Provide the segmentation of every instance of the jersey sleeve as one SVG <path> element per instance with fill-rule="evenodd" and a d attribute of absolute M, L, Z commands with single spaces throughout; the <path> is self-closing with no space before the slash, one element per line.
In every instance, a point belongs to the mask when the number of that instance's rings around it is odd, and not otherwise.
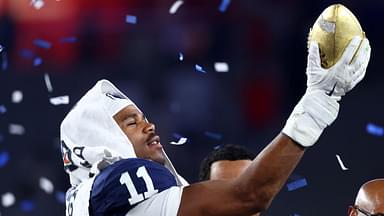
<path fill-rule="evenodd" d="M 95 178 L 90 195 L 90 206 L 89 211 L 91 216 L 124 216 L 131 212 L 135 207 L 156 197 L 165 199 L 174 194 L 172 193 L 163 192 L 177 185 L 175 177 L 164 166 L 148 160 L 133 158 L 119 161 L 108 167 L 104 170 Z M 137 215 L 147 215 L 141 213 Z M 157 195 L 162 194 L 162 196 Z"/>

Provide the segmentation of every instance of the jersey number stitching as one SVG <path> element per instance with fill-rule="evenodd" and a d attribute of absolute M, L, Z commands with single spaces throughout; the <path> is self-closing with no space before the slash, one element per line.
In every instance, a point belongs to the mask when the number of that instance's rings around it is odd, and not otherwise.
<path fill-rule="evenodd" d="M 131 206 L 132 205 L 136 204 L 148 198 L 157 193 L 158 193 L 158 190 L 154 188 L 153 182 L 146 169 L 145 166 L 140 166 L 142 167 L 139 167 L 135 175 L 139 178 L 143 178 L 144 182 L 145 182 L 147 191 L 143 193 L 138 193 L 134 184 L 131 177 L 128 172 L 125 172 L 121 175 L 120 180 L 121 185 L 125 185 L 129 192 L 131 196 L 128 200 Z"/>

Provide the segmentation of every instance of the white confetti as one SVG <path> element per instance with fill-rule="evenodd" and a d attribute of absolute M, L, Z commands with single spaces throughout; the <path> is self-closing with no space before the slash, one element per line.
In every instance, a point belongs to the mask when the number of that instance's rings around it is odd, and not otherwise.
<path fill-rule="evenodd" d="M 184 57 L 182 53 L 180 51 L 179 56 L 179 60 L 182 61 L 184 60 Z"/>
<path fill-rule="evenodd" d="M 3 47 L 4 46 L 0 45 L 0 54 L 3 50 Z"/>
<path fill-rule="evenodd" d="M 202 66 L 196 64 L 195 66 L 195 70 L 202 73 L 206 73 L 206 72 L 203 68 Z"/>
<path fill-rule="evenodd" d="M 1 197 L 2 206 L 4 207 L 8 207 L 12 206 L 15 202 L 15 197 L 12 193 L 8 192 L 4 194 Z"/>
<path fill-rule="evenodd" d="M 50 102 L 52 105 L 56 105 L 69 104 L 69 96 L 67 95 L 63 96 L 55 97 L 50 98 Z"/>
<path fill-rule="evenodd" d="M 44 77 L 45 82 L 48 92 L 52 92 L 53 90 L 50 79 L 49 75 L 46 73 L 45 72 Z"/>
<path fill-rule="evenodd" d="M 32 4 L 34 8 L 38 10 L 42 8 L 44 5 L 45 4 L 43 0 L 31 0 L 31 6 Z"/>
<path fill-rule="evenodd" d="M 182 145 L 186 143 L 187 142 L 187 138 L 183 137 L 182 137 L 177 141 L 179 142 L 173 142 L 175 141 L 170 142 L 170 144 L 175 145 Z"/>
<path fill-rule="evenodd" d="M 9 124 L 9 133 L 13 135 L 23 135 L 25 133 L 25 129 L 22 125 L 16 124 L 11 124 L 13 123 Z"/>
<path fill-rule="evenodd" d="M 339 155 L 337 154 L 336 153 L 336 157 L 340 166 L 341 166 L 342 170 L 347 170 L 349 169 L 345 167 Z"/>
<path fill-rule="evenodd" d="M 229 67 L 227 63 L 223 62 L 216 62 L 214 65 L 216 71 L 219 72 L 227 72 L 229 71 Z"/>
<path fill-rule="evenodd" d="M 19 90 L 15 90 L 12 94 L 12 102 L 15 103 L 20 103 L 23 99 L 23 93 Z"/>
<path fill-rule="evenodd" d="M 54 190 L 54 186 L 52 182 L 48 179 L 44 177 L 41 177 L 39 181 L 40 188 L 44 191 L 49 194 L 52 194 Z"/>
<path fill-rule="evenodd" d="M 185 1 L 179 0 L 175 2 L 174 2 L 170 9 L 169 8 L 169 13 L 171 14 L 175 14 L 178 9 L 184 2 Z"/>

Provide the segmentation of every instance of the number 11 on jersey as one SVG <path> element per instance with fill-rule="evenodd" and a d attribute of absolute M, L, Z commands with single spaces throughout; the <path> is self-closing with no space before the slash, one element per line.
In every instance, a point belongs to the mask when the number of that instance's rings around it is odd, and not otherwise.
<path fill-rule="evenodd" d="M 125 185 L 129 192 L 131 196 L 128 200 L 131 206 L 138 203 L 148 198 L 157 193 L 158 193 L 158 190 L 154 188 L 153 182 L 146 169 L 145 166 L 140 166 L 136 173 L 137 178 L 143 178 L 144 182 L 145 182 L 147 191 L 143 193 L 138 193 L 134 184 L 131 177 L 128 172 L 123 173 L 120 178 L 120 184 Z"/>

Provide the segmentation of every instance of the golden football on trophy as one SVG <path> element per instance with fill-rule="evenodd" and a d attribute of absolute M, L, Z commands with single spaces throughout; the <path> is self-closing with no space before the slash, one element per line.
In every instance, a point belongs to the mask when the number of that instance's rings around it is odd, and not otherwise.
<path fill-rule="evenodd" d="M 345 49 L 351 40 L 355 36 L 359 36 L 363 38 L 366 36 L 362 29 L 357 18 L 353 15 L 351 11 L 344 6 L 340 4 L 336 4 L 330 6 L 323 11 L 311 29 L 308 38 L 308 42 L 315 41 L 319 44 L 321 60 L 321 64 L 323 68 L 329 68 L 333 66 L 341 57 Z"/>

